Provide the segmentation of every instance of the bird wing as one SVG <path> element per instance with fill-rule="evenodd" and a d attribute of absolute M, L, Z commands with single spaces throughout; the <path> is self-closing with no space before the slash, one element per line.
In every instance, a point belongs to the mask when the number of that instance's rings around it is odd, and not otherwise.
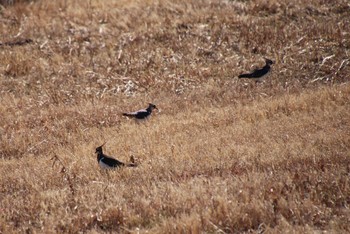
<path fill-rule="evenodd" d="M 270 69 L 270 67 L 268 64 L 266 65 L 262 68 L 256 68 L 250 73 L 242 74 L 237 77 L 241 78 L 258 78 L 262 77 L 268 73 Z"/>
<path fill-rule="evenodd" d="M 252 71 L 248 73 L 244 73 L 238 76 L 240 78 L 256 78 L 258 74 L 259 74 L 261 69 L 260 69 L 257 67 L 255 67 Z"/>
<path fill-rule="evenodd" d="M 100 160 L 104 163 L 112 167 L 114 167 L 123 166 L 124 164 L 124 163 L 120 161 L 110 157 L 104 157 Z"/>
<path fill-rule="evenodd" d="M 237 77 L 241 78 L 250 78 L 251 76 L 251 74 L 249 73 L 244 73 L 246 74 L 242 74 Z"/>
<path fill-rule="evenodd" d="M 253 72 L 249 75 L 251 75 L 251 78 L 259 78 L 265 75 L 269 72 L 270 68 L 265 66 L 265 67 L 259 69 L 255 69 L 254 72 Z"/>
<path fill-rule="evenodd" d="M 146 109 L 142 109 L 137 111 L 131 112 L 127 112 L 122 114 L 129 116 L 136 116 L 143 113 L 148 113 Z"/>
<path fill-rule="evenodd" d="M 251 77 L 255 78 L 262 77 L 260 76 L 264 75 L 265 71 L 264 73 L 264 69 L 257 69 L 259 68 L 255 69 L 251 74 Z"/>
<path fill-rule="evenodd" d="M 149 116 L 150 115 L 150 111 L 149 113 L 146 109 L 144 109 L 134 112 L 127 113 L 123 113 L 124 116 L 134 117 L 138 119 L 143 119 Z"/>
<path fill-rule="evenodd" d="M 141 119 L 145 118 L 151 114 L 146 110 L 141 110 L 143 111 L 138 111 L 136 115 L 135 116 L 136 118 Z"/>

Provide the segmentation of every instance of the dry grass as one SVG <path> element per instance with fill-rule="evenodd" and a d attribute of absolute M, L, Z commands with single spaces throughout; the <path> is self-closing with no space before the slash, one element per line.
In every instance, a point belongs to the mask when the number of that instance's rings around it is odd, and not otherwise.
<path fill-rule="evenodd" d="M 0 9 L 0 116 L 0 233 L 36 232 L 43 233 L 111 232 L 190 233 L 286 232 L 311 233 L 322 231 L 345 233 L 350 231 L 350 88 L 349 83 L 350 65 L 350 6 L 347 0 L 327 1 L 275 0 L 227 1 L 194 0 L 102 1 L 66 1 L 18 1 Z M 132 154 L 140 165 L 136 168 L 125 168 L 107 173 L 98 169 L 94 149 L 105 141 L 105 152 L 126 162 Z M 263 55 L 276 61 L 272 73 L 264 83 L 257 85 L 236 78 L 237 74 L 263 64 Z M 120 112 L 143 107 L 153 101 L 161 110 L 145 123 L 139 124 L 121 117 Z M 34 41 L 20 44 L 27 38 Z"/>

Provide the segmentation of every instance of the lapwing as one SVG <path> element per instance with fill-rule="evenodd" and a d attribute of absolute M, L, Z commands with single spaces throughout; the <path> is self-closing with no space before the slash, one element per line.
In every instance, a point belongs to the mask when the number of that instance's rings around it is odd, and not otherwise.
<path fill-rule="evenodd" d="M 126 166 L 127 167 L 136 167 L 137 165 L 133 160 L 132 162 L 127 164 L 104 154 L 103 151 L 102 147 L 103 147 L 105 143 L 104 144 L 96 148 L 97 159 L 99 166 L 103 169 L 113 169 Z"/>
<path fill-rule="evenodd" d="M 242 74 L 237 77 L 240 78 L 246 78 L 251 79 L 257 82 L 261 82 L 265 75 L 268 74 L 271 69 L 271 66 L 274 62 L 272 60 L 265 58 L 264 57 L 266 65 L 260 69 L 255 69 L 253 72 L 249 73 Z"/>
<path fill-rule="evenodd" d="M 149 103 L 149 105 L 146 109 L 142 109 L 134 112 L 127 112 L 122 114 L 125 116 L 126 116 L 134 118 L 139 120 L 143 120 L 148 118 L 151 114 L 154 109 L 158 109 L 155 104 Z"/>

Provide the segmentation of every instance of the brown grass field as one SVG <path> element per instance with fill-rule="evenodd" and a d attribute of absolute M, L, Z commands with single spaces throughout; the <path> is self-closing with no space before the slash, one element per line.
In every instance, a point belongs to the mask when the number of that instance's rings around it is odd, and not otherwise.
<path fill-rule="evenodd" d="M 350 4 L 348 0 L 290 0 L 112 0 L 106 1 L 90 0 L 20 1 L 1 1 L 0 14 L 0 209 L 0 233 L 265 233 L 350 233 Z M 133 155 L 139 165 L 135 168 L 122 168 L 107 172 L 99 169 L 94 149 L 105 142 L 105 153 L 125 162 Z M 272 73 L 261 83 L 236 78 L 240 73 L 249 71 L 264 64 L 263 56 L 275 61 Z M 150 101 L 159 107 L 148 121 L 141 123 L 123 117 L 120 113 L 145 108 Z"/>

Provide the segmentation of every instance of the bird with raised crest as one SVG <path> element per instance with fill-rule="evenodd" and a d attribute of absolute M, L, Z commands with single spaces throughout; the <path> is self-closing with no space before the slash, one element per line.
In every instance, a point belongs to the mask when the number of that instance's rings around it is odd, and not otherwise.
<path fill-rule="evenodd" d="M 111 157 L 104 154 L 103 151 L 102 147 L 106 144 L 104 142 L 104 144 L 98 147 L 97 147 L 95 152 L 97 155 L 97 159 L 99 166 L 103 169 L 114 169 L 120 167 L 125 167 L 123 166 L 130 167 L 135 167 L 138 165 L 136 164 L 135 164 L 134 160 L 130 163 L 125 163 Z"/>

